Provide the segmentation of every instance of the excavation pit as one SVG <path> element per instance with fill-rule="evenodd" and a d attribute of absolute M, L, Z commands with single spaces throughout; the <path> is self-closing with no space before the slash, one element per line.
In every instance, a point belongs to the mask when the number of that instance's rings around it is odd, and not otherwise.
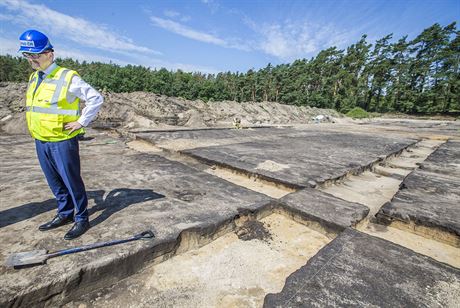
<path fill-rule="evenodd" d="M 427 238 L 376 223 L 370 219 L 398 189 L 398 183 L 408 177 L 412 167 L 423 169 L 421 175 L 438 170 L 458 170 L 457 153 L 441 151 L 442 157 L 432 165 L 414 156 L 435 150 L 436 144 L 422 143 L 403 151 L 421 137 L 412 129 L 365 125 L 312 125 L 297 128 L 244 130 L 217 130 L 144 133 L 142 137 L 154 145 L 136 142 L 125 144 L 127 140 L 100 132 L 88 130 L 92 138 L 81 142 L 83 175 L 89 192 L 92 229 L 72 243 L 61 239 L 67 228 L 61 228 L 45 233 L 35 231 L 37 226 L 55 216 L 55 206 L 37 163 L 30 136 L 0 136 L 0 153 L 5 164 L 0 171 L 0 207 L 1 259 L 12 253 L 42 248 L 52 250 L 127 237 L 150 228 L 157 234 L 155 240 L 138 242 L 51 259 L 47 265 L 18 271 L 0 268 L 0 306 L 60 306 L 70 302 L 80 307 L 113 304 L 124 296 L 130 296 L 118 306 L 174 306 L 167 302 L 168 296 L 178 296 L 177 302 L 189 306 L 204 300 L 199 294 L 206 288 L 190 288 L 189 271 L 180 271 L 181 265 L 169 266 L 179 271 L 178 279 L 186 282 L 174 293 L 157 287 L 174 283 L 154 277 L 160 268 L 193 252 L 188 261 L 200 255 L 200 247 L 213 247 L 229 236 L 233 236 L 227 250 L 239 243 L 248 253 L 258 251 L 258 245 L 269 245 L 276 237 L 264 220 L 281 213 L 284 218 L 296 221 L 325 237 L 325 242 L 348 232 L 366 233 L 359 245 L 351 248 L 339 260 L 356 260 L 356 265 L 374 259 L 376 255 L 367 255 L 369 238 L 376 246 L 376 252 L 397 252 L 388 240 L 411 249 L 410 255 L 418 255 L 417 260 L 429 258 L 433 271 L 415 267 L 408 268 L 409 272 L 419 272 L 425 278 L 442 267 L 438 261 L 459 269 L 458 248 L 432 239 L 433 245 L 425 245 Z M 239 277 L 234 276 L 235 282 L 228 282 L 229 291 L 201 306 L 261 305 L 264 294 L 280 292 L 284 279 L 276 280 L 278 290 L 248 284 L 242 289 Z M 355 274 L 358 285 L 362 275 L 368 278 L 364 294 L 375 293 L 384 286 L 394 285 L 395 278 L 403 281 L 407 275 L 400 271 L 401 255 L 391 253 L 380 260 L 388 260 L 396 270 L 386 281 L 379 280 L 386 268 L 369 275 L 368 266 Z M 199 273 L 208 273 L 206 280 L 213 289 L 225 275 L 218 271 L 227 267 L 207 260 L 211 267 L 194 269 Z M 457 192 L 454 181 L 445 181 L 445 175 L 436 179 L 440 196 Z M 277 251 L 270 245 L 245 272 L 251 273 L 252 268 L 268 269 L 262 262 Z M 345 284 L 341 290 L 329 284 L 320 289 L 327 293 L 337 290 L 337 297 L 343 299 L 356 291 Z M 212 255 L 220 255 L 220 260 L 239 260 L 243 254 L 230 258 L 223 248 L 215 247 Z M 342 183 L 348 184 L 343 191 L 329 192 L 321 190 Z M 311 267 L 306 256 L 303 263 L 283 274 L 285 278 L 301 267 Z M 337 250 L 332 241 L 315 254 L 321 258 L 323 251 Z M 245 222 L 239 217 L 259 213 L 257 219 Z M 364 179 L 361 183 L 347 183 L 355 175 Z M 132 278 L 153 270 L 143 281 Z M 385 294 L 395 294 L 402 288 L 384 289 Z M 416 284 L 417 292 L 426 290 L 426 284 Z M 262 273 L 244 279 L 251 282 Z M 438 278 L 440 284 L 454 283 Z M 362 197 L 348 200 L 344 196 L 358 196 Z M 435 297 L 441 292 L 433 285 Z M 298 305 L 307 305 L 309 296 Z M 402 164 L 390 158 L 406 160 Z M 232 262 L 227 269 L 236 270 Z M 150 289 L 146 289 L 146 281 L 150 281 Z M 286 290 L 295 287 L 284 284 Z M 416 283 L 423 278 L 413 277 Z M 456 268 L 455 279 L 460 279 Z M 398 238 L 408 240 L 397 243 Z M 346 266 L 354 273 L 355 268 Z"/>
<path fill-rule="evenodd" d="M 416 142 L 416 139 L 398 136 L 380 136 L 376 138 L 375 134 L 359 133 L 343 131 L 329 131 L 322 127 L 316 126 L 309 126 L 301 129 L 291 128 L 267 128 L 256 130 L 227 130 L 205 131 L 199 130 L 147 133 L 141 133 L 136 136 L 150 142 L 162 148 L 180 153 L 209 165 L 214 165 L 252 175 L 264 180 L 280 184 L 293 189 L 298 189 L 314 186 L 318 183 L 341 177 L 348 173 L 358 173 L 370 166 L 383 157 L 397 153 L 408 146 Z"/>
<path fill-rule="evenodd" d="M 280 292 L 288 276 L 302 266 L 332 239 L 278 213 L 274 213 L 259 220 L 250 220 L 240 221 L 234 231 L 226 234 L 200 248 L 187 251 L 160 263 L 147 268 L 141 272 L 125 279 L 116 284 L 98 291 L 85 297 L 68 304 L 66 307 L 81 307 L 80 304 L 95 307 L 126 307 L 130 306 L 185 307 L 261 307 L 266 294 Z"/>
<path fill-rule="evenodd" d="M 361 174 L 349 177 L 332 185 L 322 187 L 321 191 L 350 202 L 355 202 L 367 206 L 370 210 L 366 218 L 354 227 L 359 230 L 372 236 L 382 238 L 408 248 L 414 251 L 455 267 L 460 268 L 460 250 L 458 246 L 458 237 L 444 232 L 440 232 L 434 223 L 430 227 L 420 226 L 420 221 L 407 223 L 396 221 L 382 225 L 382 209 L 389 208 L 392 203 L 399 200 L 394 197 L 405 193 L 406 189 L 400 191 L 400 187 L 410 179 L 420 173 L 419 166 L 423 161 L 424 169 L 433 168 L 441 171 L 446 161 L 452 162 L 452 159 L 445 160 L 435 166 L 428 164 L 439 155 L 439 151 L 446 151 L 446 146 L 451 144 L 436 140 L 423 140 L 406 149 L 399 155 L 388 159 L 381 164 L 374 167 L 373 171 L 366 171 Z M 437 178 L 431 175 L 418 180 L 417 185 L 411 185 L 418 188 L 409 198 L 402 199 L 407 201 L 406 207 L 401 206 L 399 210 L 405 210 L 412 209 L 414 213 L 421 215 L 427 215 L 428 219 L 441 221 L 451 219 L 454 223 L 457 219 L 453 209 L 458 208 L 458 202 L 446 202 L 448 195 L 446 191 L 458 195 L 454 189 L 444 188 L 443 193 L 427 193 L 423 186 L 429 181 Z M 449 181 L 445 178 L 449 174 L 455 174 L 456 166 L 451 164 L 445 167 L 450 170 L 442 172 L 445 185 L 451 182 L 458 183 L 457 179 Z M 437 192 L 443 188 L 440 179 L 436 185 L 429 185 L 430 189 Z M 422 211 L 423 206 L 427 203 L 422 199 L 431 200 L 432 207 Z M 399 174 L 403 177 L 394 177 Z M 376 214 L 379 218 L 375 218 Z"/>

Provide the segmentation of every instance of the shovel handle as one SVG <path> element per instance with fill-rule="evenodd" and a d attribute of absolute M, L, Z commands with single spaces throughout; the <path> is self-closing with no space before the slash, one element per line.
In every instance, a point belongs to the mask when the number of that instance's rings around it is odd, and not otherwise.
<path fill-rule="evenodd" d="M 82 246 L 63 250 L 58 251 L 47 255 L 47 259 L 60 256 L 89 250 L 104 247 L 120 244 L 141 239 L 145 239 L 154 238 L 154 233 L 150 230 L 148 230 L 129 238 L 121 240 L 116 240 L 105 242 L 96 243 Z"/>

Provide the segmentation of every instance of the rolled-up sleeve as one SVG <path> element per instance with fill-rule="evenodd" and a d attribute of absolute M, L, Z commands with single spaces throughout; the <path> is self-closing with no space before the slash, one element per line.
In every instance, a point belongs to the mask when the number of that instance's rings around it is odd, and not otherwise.
<path fill-rule="evenodd" d="M 78 76 L 74 75 L 72 78 L 68 91 L 69 91 L 71 95 L 77 97 L 85 103 L 85 108 L 83 108 L 82 113 L 79 119 L 77 120 L 81 125 L 86 127 L 95 117 L 102 105 L 104 100 L 102 95 Z"/>

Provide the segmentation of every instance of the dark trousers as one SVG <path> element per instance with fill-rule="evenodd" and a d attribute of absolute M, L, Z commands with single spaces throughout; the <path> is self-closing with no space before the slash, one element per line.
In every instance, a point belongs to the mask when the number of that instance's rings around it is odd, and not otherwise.
<path fill-rule="evenodd" d="M 57 213 L 62 218 L 74 217 L 75 222 L 84 221 L 88 221 L 88 215 L 87 206 L 88 202 L 84 184 L 80 172 L 80 163 L 78 138 L 76 137 L 68 140 L 56 142 L 46 142 L 35 140 L 37 156 L 50 188 L 54 195 L 57 201 L 58 207 Z"/>

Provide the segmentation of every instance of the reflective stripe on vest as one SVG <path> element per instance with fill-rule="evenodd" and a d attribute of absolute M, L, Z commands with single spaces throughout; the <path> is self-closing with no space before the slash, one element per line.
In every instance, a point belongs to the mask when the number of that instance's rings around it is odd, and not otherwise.
<path fill-rule="evenodd" d="M 80 115 L 80 111 L 78 110 L 71 110 L 57 109 L 57 105 L 56 104 L 56 108 L 46 108 L 34 106 L 26 106 L 26 111 L 42 113 L 47 114 L 52 114 L 69 115 L 78 116 Z"/>
<path fill-rule="evenodd" d="M 47 79 L 49 80 L 43 80 L 43 82 L 50 84 L 54 84 L 57 85 L 50 103 L 50 108 L 57 109 L 57 105 L 61 92 L 63 88 L 66 84 L 65 79 L 70 70 L 66 69 L 61 73 L 61 77 L 57 80 L 53 80 Z"/>
<path fill-rule="evenodd" d="M 60 96 L 63 89 L 67 84 L 65 81 L 66 75 L 71 71 L 67 69 L 64 69 L 61 74 L 59 80 L 47 79 L 43 79 L 42 84 L 52 84 L 56 85 L 52 98 L 50 102 L 50 107 L 48 108 L 33 106 L 32 107 L 28 106 L 26 107 L 26 111 L 43 113 L 48 114 L 72 115 L 76 116 L 80 115 L 80 110 L 70 110 L 58 109 L 58 101 Z M 34 82 L 37 77 L 35 75 L 29 83 L 29 85 Z"/>
<path fill-rule="evenodd" d="M 79 134 L 85 133 L 83 128 L 70 133 L 65 127 L 66 123 L 77 121 L 80 116 L 79 103 L 78 97 L 73 96 L 69 91 L 69 87 L 73 76 L 78 74 L 74 71 L 57 66 L 52 72 L 41 81 L 40 85 L 37 85 L 38 81 L 38 71 L 31 75 L 27 92 L 26 111 L 26 118 L 29 130 L 33 138 L 44 141 L 60 141 L 72 138 Z"/>

